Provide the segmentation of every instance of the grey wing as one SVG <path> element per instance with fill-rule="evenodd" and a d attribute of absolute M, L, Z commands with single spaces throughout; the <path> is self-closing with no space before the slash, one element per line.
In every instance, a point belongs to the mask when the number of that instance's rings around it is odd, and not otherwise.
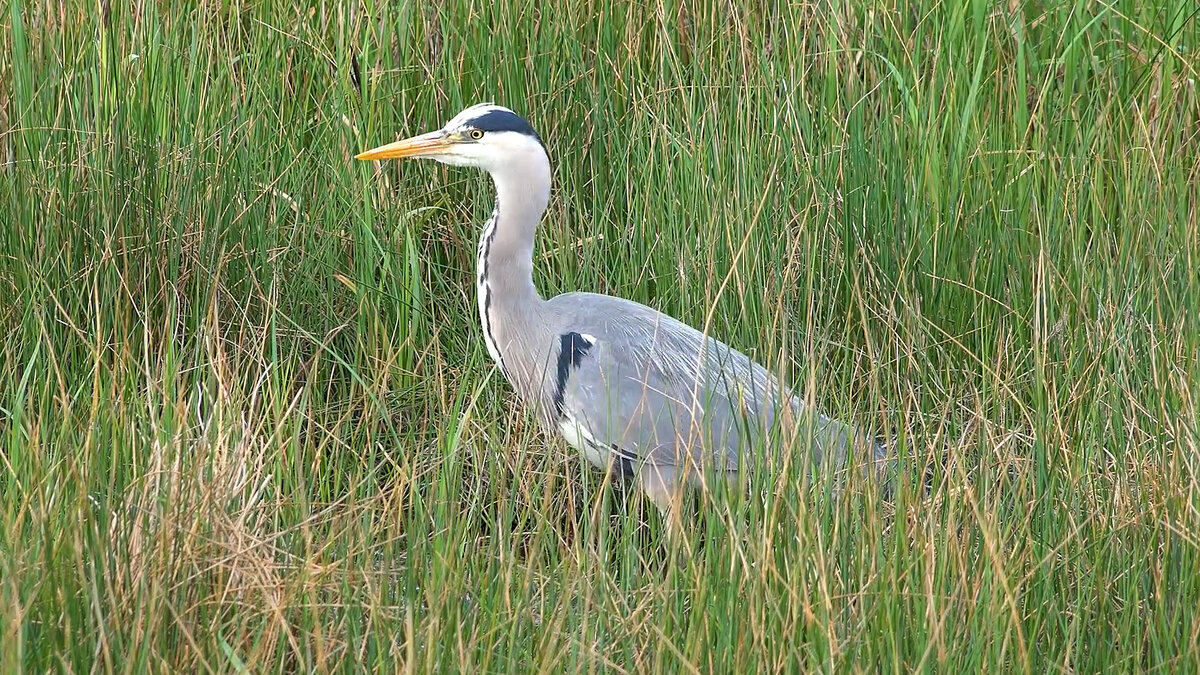
<path fill-rule="evenodd" d="M 560 396 L 556 401 L 558 425 L 567 441 L 582 451 L 592 463 L 603 466 L 611 461 L 626 473 L 639 463 L 718 471 L 737 471 L 745 452 L 759 452 L 781 410 L 788 410 L 794 419 L 804 414 L 804 407 L 767 371 L 740 352 L 680 322 L 642 305 L 610 296 L 574 293 L 552 299 L 564 316 L 564 326 L 587 347 L 561 382 Z M 845 447 L 853 433 L 849 426 L 815 414 L 814 458 L 819 462 L 823 451 Z"/>

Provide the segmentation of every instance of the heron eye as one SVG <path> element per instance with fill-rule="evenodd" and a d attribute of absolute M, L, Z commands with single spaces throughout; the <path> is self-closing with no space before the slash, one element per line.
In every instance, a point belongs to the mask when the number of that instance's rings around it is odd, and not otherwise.
<path fill-rule="evenodd" d="M 480 140 L 484 135 L 484 131 L 477 129 L 472 129 L 469 134 L 472 139 L 476 140 Z"/>

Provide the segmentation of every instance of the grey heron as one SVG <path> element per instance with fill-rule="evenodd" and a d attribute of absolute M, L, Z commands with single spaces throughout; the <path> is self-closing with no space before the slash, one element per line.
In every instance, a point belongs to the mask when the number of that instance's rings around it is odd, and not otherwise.
<path fill-rule="evenodd" d="M 525 119 L 501 105 L 479 104 L 464 109 L 440 129 L 357 154 L 359 161 L 425 157 L 449 165 L 481 168 L 491 174 L 496 192 L 495 210 L 483 226 L 478 245 L 476 278 L 479 315 L 486 349 L 512 387 L 549 433 L 560 435 L 595 466 L 635 480 L 672 523 L 682 489 L 688 484 L 703 485 L 707 476 L 730 477 L 783 446 L 805 448 L 814 463 L 832 462 L 840 466 L 855 452 L 865 472 L 874 476 L 886 461 L 887 449 L 851 426 L 816 412 L 767 370 L 736 349 L 648 306 L 618 297 L 575 291 L 543 300 L 532 280 L 535 233 L 548 204 L 552 172 L 544 143 Z"/>

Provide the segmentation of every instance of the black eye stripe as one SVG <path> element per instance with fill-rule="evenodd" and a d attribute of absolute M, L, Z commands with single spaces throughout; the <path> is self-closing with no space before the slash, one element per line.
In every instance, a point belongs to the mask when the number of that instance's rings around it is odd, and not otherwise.
<path fill-rule="evenodd" d="M 510 131 L 530 136 L 542 143 L 540 138 L 529 123 L 523 118 L 509 111 L 493 109 L 468 121 L 469 126 L 477 130 L 485 132 L 493 132 Z"/>

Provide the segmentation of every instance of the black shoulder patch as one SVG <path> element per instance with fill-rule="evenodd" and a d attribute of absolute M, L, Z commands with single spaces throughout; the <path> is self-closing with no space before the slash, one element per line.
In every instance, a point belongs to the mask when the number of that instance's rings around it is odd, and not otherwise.
<path fill-rule="evenodd" d="M 544 146 L 543 142 L 527 120 L 510 111 L 493 109 L 468 121 L 469 125 L 482 131 L 491 132 L 509 131 L 524 134 L 532 137 Z"/>
<path fill-rule="evenodd" d="M 556 380 L 552 398 L 555 413 L 557 417 L 562 417 L 564 390 L 571 369 L 578 367 L 593 345 L 578 332 L 570 332 L 560 336 L 560 350 L 557 361 Z"/>

